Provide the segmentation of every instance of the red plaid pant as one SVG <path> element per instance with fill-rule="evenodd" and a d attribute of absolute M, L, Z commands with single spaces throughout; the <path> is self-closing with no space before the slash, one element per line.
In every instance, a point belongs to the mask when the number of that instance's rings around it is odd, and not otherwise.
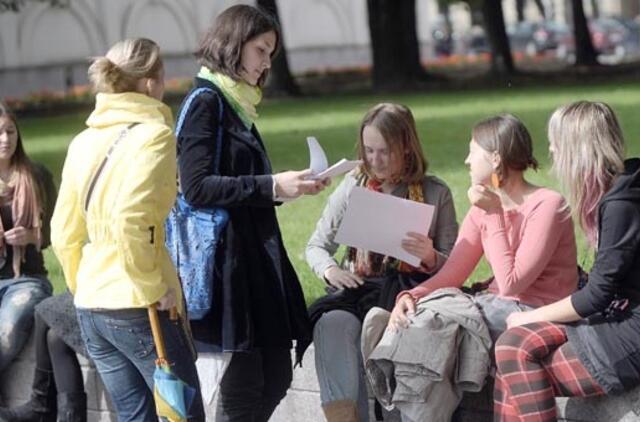
<path fill-rule="evenodd" d="M 605 394 L 602 389 L 579 360 L 567 338 L 565 329 L 562 325 L 546 322 L 538 322 L 508 329 L 497 341 L 495 351 L 497 368 L 494 395 L 494 420 L 504 422 L 522 422 L 557 421 L 555 396 L 577 396 L 584 397 Z"/>

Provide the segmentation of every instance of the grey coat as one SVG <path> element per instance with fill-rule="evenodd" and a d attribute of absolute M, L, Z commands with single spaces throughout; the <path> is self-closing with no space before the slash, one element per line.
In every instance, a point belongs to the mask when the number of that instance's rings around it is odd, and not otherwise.
<path fill-rule="evenodd" d="M 448 422 L 461 399 L 464 391 L 478 392 L 482 389 L 491 364 L 490 350 L 492 342 L 484 320 L 472 297 L 455 288 L 440 289 L 418 301 L 415 315 L 410 316 L 411 326 L 396 333 L 386 329 L 391 314 L 380 308 L 373 308 L 366 316 L 363 325 L 361 344 L 366 373 L 374 393 L 382 405 L 389 409 L 397 406 L 403 417 L 403 421 Z"/>
<path fill-rule="evenodd" d="M 346 211 L 350 192 L 356 184 L 355 170 L 348 174 L 330 196 L 320 219 L 313 234 L 308 242 L 305 253 L 307 262 L 319 278 L 323 278 L 325 272 L 329 267 L 339 265 L 333 257 L 339 246 L 334 240 L 338 229 Z M 445 262 L 457 238 L 458 228 L 453 199 L 449 187 L 441 180 L 435 176 L 425 175 L 423 179 L 423 192 L 426 203 L 435 206 L 433 220 L 429 232 L 437 257 L 437 262 L 431 273 L 437 272 Z M 391 194 L 395 196 L 405 197 L 408 189 L 407 184 L 401 184 Z"/>

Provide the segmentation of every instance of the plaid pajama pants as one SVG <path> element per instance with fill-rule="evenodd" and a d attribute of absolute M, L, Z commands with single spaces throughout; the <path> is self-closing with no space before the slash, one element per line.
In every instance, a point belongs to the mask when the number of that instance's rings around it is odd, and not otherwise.
<path fill-rule="evenodd" d="M 495 351 L 497 368 L 494 395 L 494 420 L 502 422 L 524 422 L 557 421 L 557 416 L 554 396 L 574 396 L 585 397 L 605 394 L 602 389 L 579 360 L 567 338 L 565 329 L 562 325 L 546 322 L 539 322 L 512 328 L 503 333 L 496 343 Z"/>

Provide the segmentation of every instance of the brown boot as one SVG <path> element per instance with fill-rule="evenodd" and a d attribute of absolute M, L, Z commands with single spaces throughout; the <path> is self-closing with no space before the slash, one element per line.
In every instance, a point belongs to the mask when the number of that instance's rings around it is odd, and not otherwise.
<path fill-rule="evenodd" d="M 359 422 L 357 407 L 356 401 L 351 400 L 337 400 L 322 405 L 327 422 Z"/>

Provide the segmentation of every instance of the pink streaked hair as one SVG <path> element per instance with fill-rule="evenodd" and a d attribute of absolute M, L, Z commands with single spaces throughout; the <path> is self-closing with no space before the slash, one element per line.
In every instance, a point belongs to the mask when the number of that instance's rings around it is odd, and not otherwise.
<path fill-rule="evenodd" d="M 549 121 L 548 134 L 553 162 L 553 170 L 560 180 L 569 197 L 569 201 L 591 246 L 596 248 L 598 233 L 598 210 L 601 199 L 608 192 L 616 178 L 624 169 L 624 140 L 621 128 L 612 109 L 604 103 L 598 102 L 580 101 L 559 108 L 552 115 Z"/>

